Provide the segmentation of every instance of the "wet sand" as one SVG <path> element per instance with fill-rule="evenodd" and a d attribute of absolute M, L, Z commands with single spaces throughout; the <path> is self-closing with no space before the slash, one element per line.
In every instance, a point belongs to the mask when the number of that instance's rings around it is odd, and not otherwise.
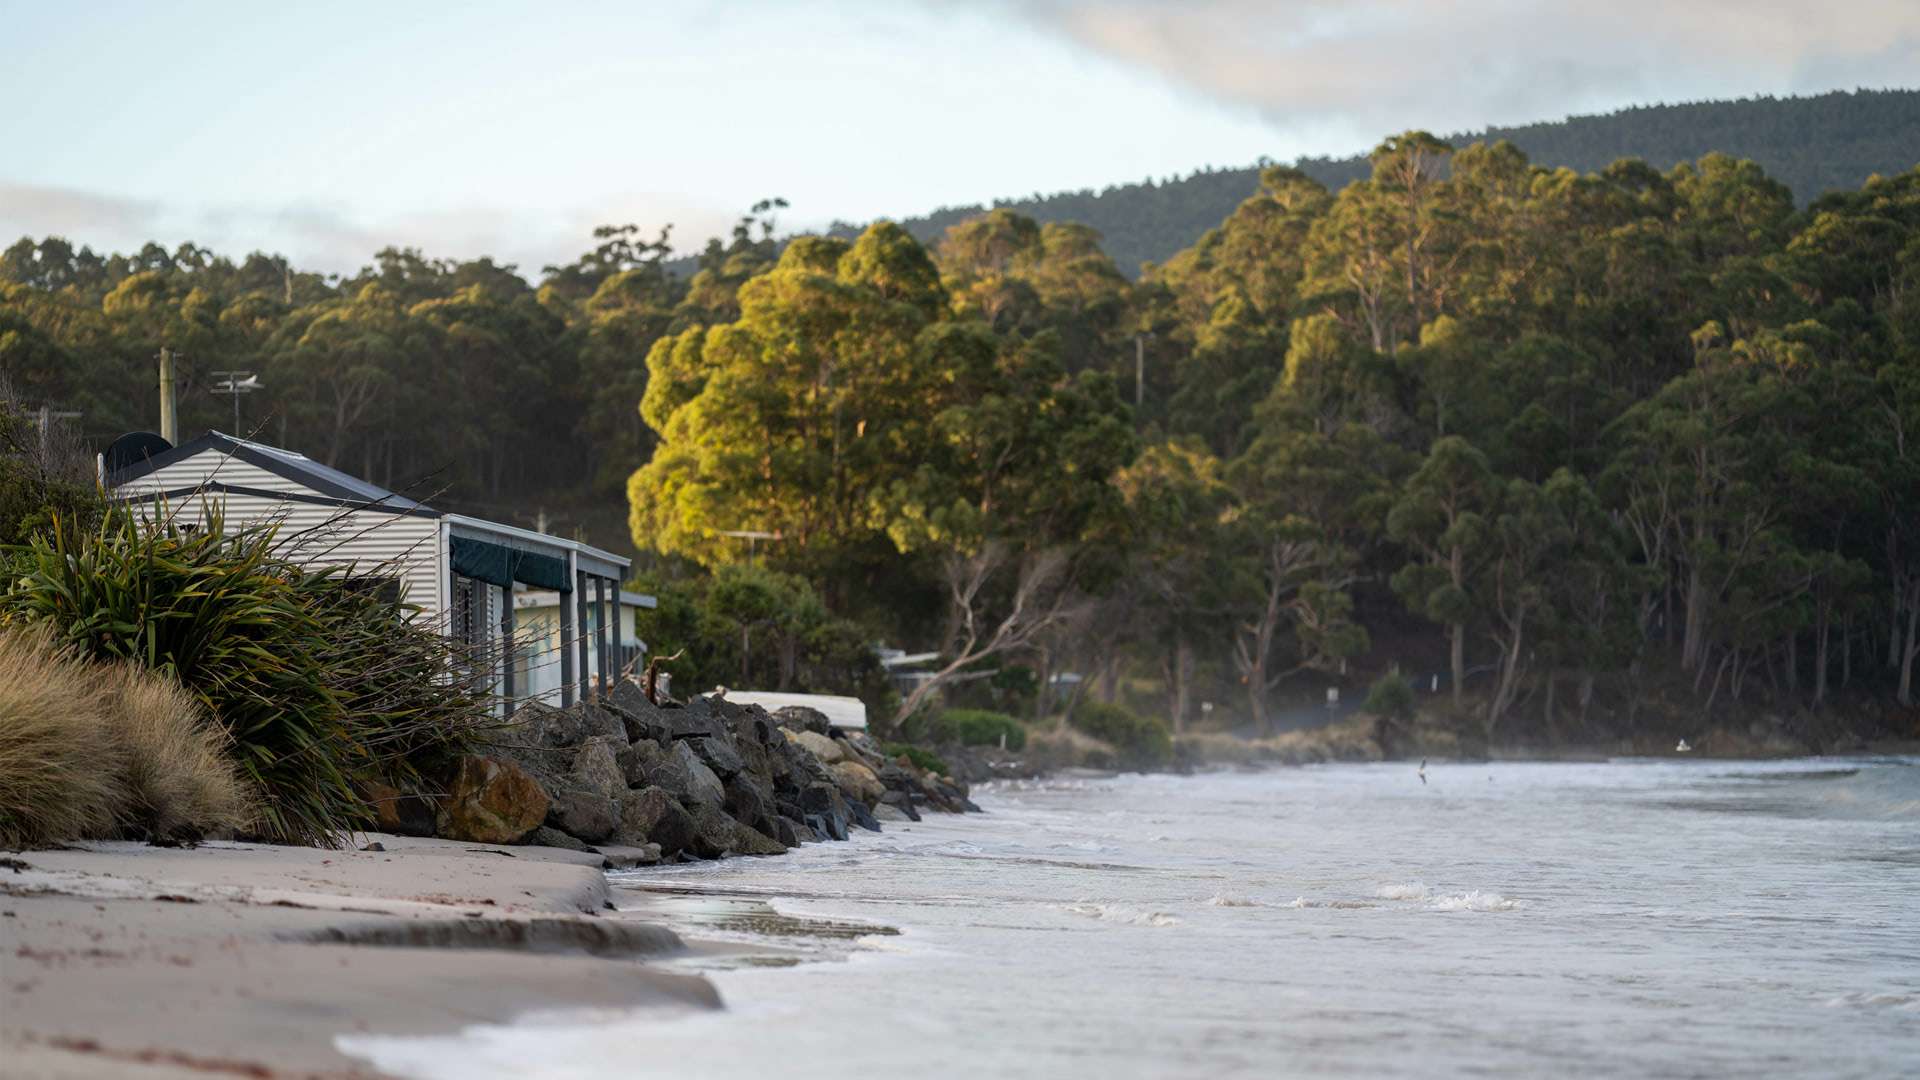
<path fill-rule="evenodd" d="M 702 1009 L 719 1007 L 719 998 L 705 978 L 654 971 L 643 963 L 684 949 L 676 936 L 636 913 L 613 912 L 599 857 L 554 849 L 504 848 L 369 834 L 385 851 L 331 851 L 246 844 L 213 844 L 186 851 L 117 843 L 9 854 L 0 866 L 0 1060 L 8 1077 L 182 1076 L 339 1077 L 379 1075 L 335 1048 L 340 1034 L 453 1032 L 475 1023 L 500 1023 L 539 1008 L 658 1006 Z"/>

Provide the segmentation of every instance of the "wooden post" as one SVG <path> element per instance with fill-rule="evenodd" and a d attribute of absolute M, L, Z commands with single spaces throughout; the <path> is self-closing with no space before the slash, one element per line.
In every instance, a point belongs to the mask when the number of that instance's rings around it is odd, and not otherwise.
<path fill-rule="evenodd" d="M 574 638 L 574 606 L 571 598 L 565 593 L 557 592 L 558 622 L 559 631 L 557 645 L 560 656 L 561 704 L 563 708 L 573 704 L 575 691 Z M 571 569 L 572 561 L 570 556 L 567 564 Z"/>
<path fill-rule="evenodd" d="M 514 666 L 515 662 L 514 636 L 515 632 L 515 613 L 513 605 L 513 592 L 510 585 L 501 587 L 502 609 L 499 623 L 501 638 L 500 655 L 503 695 L 507 712 L 511 714 L 516 691 Z"/>
<path fill-rule="evenodd" d="M 178 433 L 175 394 L 174 357 L 172 351 L 162 345 L 158 357 L 159 365 L 158 384 L 160 399 L 160 435 L 170 444 L 178 446 Z"/>
<path fill-rule="evenodd" d="M 574 580 L 575 605 L 580 631 L 577 637 L 577 644 L 580 699 L 584 701 L 588 696 L 591 683 L 591 672 L 588 635 L 589 613 L 587 593 L 587 573 L 583 570 L 576 570 Z"/>
<path fill-rule="evenodd" d="M 619 584 L 616 580 L 612 586 L 611 623 L 610 635 L 612 654 L 610 669 L 614 683 L 618 682 L 623 672 L 623 627 L 624 609 L 622 604 Z"/>
<path fill-rule="evenodd" d="M 598 673 L 600 693 L 604 695 L 611 689 L 613 667 L 609 649 L 607 590 L 607 578 L 596 576 L 594 580 L 596 613 L 595 643 L 599 653 Z"/>

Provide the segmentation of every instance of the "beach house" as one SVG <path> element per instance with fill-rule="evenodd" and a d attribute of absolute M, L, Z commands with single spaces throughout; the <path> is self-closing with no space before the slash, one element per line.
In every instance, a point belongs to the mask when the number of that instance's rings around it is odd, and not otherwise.
<path fill-rule="evenodd" d="M 407 603 L 485 660 L 503 707 L 536 695 L 566 706 L 615 678 L 634 641 L 632 617 L 614 618 L 631 560 L 580 542 L 466 515 L 447 513 L 287 450 L 212 431 L 172 448 L 161 443 L 136 460 L 102 465 L 103 478 L 116 499 L 191 527 L 217 508 L 229 525 L 276 523 L 278 552 L 296 565 L 336 567 L 390 580 Z M 516 593 L 545 593 L 551 624 L 531 636 L 518 632 Z"/>

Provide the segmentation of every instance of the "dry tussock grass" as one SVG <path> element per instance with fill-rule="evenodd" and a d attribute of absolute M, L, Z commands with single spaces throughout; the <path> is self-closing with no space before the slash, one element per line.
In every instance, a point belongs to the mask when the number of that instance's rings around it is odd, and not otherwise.
<path fill-rule="evenodd" d="M 209 830 L 243 828 L 253 819 L 255 804 L 226 750 L 227 734 L 205 716 L 191 696 L 164 676 L 126 665 L 104 666 L 83 661 L 38 630 L 0 630 L 0 848 L 32 847 L 63 840 L 127 834 L 192 839 Z"/>
<path fill-rule="evenodd" d="M 232 740 L 225 730 L 206 717 L 197 700 L 174 680 L 129 663 L 110 667 L 106 678 L 117 737 L 125 752 L 125 774 L 128 798 L 121 826 L 150 836 L 173 837 L 190 836 L 218 829 L 239 830 L 253 823 L 257 807 L 251 792 L 228 752 Z"/>
<path fill-rule="evenodd" d="M 0 848 L 21 848 L 59 839 L 102 835 L 111 829 L 127 798 L 121 752 L 114 738 L 106 690 L 96 675 L 40 631 L 0 632 Z"/>
<path fill-rule="evenodd" d="M 1225 732 L 1188 733 L 1175 737 L 1182 757 L 1199 764 L 1306 764 L 1336 761 L 1371 761 L 1381 759 L 1380 747 L 1372 738 L 1371 718 L 1356 716 L 1323 727 L 1286 732 L 1262 739 L 1244 739 Z"/>

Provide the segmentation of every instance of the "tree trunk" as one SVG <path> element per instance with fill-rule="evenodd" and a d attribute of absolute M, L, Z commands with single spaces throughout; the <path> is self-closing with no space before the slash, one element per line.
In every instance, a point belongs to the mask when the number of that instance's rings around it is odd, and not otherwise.
<path fill-rule="evenodd" d="M 1456 710 L 1461 707 L 1465 670 L 1464 655 L 1465 623 L 1452 623 L 1450 627 L 1450 659 L 1452 683 L 1451 696 L 1453 706 Z"/>
<path fill-rule="evenodd" d="M 1704 661 L 1705 588 L 1699 568 L 1690 569 L 1685 604 L 1685 622 L 1682 649 L 1682 670 L 1693 670 Z"/>
<path fill-rule="evenodd" d="M 1247 673 L 1250 712 L 1256 731 L 1263 737 L 1270 736 L 1272 732 L 1267 710 L 1266 695 L 1267 682 L 1265 657 L 1261 656 L 1254 659 Z"/>
<path fill-rule="evenodd" d="M 1052 676 L 1051 665 L 1051 650 L 1044 648 L 1037 648 L 1036 674 L 1037 680 L 1033 719 L 1036 723 L 1046 718 L 1053 705 L 1053 694 L 1050 684 Z"/>
<path fill-rule="evenodd" d="M 1901 662 L 1897 699 L 1903 707 L 1910 707 L 1914 704 L 1913 693 L 1913 670 L 1916 656 L 1920 656 L 1920 603 L 1916 603 L 1920 596 L 1910 595 L 1905 640 Z M 1920 593 L 1920 586 L 1916 586 L 1915 593 Z"/>
<path fill-rule="evenodd" d="M 782 631 L 779 636 L 778 642 L 779 654 L 779 666 L 777 690 L 786 691 L 792 684 L 797 668 L 798 634 Z"/>
<path fill-rule="evenodd" d="M 1175 656 L 1175 668 L 1177 683 L 1177 691 L 1174 704 L 1173 729 L 1176 734 L 1184 732 L 1185 719 L 1188 712 L 1191 679 L 1194 663 L 1193 651 L 1185 636 L 1181 635 L 1178 640 Z"/>
<path fill-rule="evenodd" d="M 1826 698 L 1828 679 L 1830 632 L 1831 628 L 1830 621 L 1823 616 L 1816 627 L 1816 647 L 1815 662 L 1816 666 L 1812 704 L 1817 707 L 1823 704 Z"/>

